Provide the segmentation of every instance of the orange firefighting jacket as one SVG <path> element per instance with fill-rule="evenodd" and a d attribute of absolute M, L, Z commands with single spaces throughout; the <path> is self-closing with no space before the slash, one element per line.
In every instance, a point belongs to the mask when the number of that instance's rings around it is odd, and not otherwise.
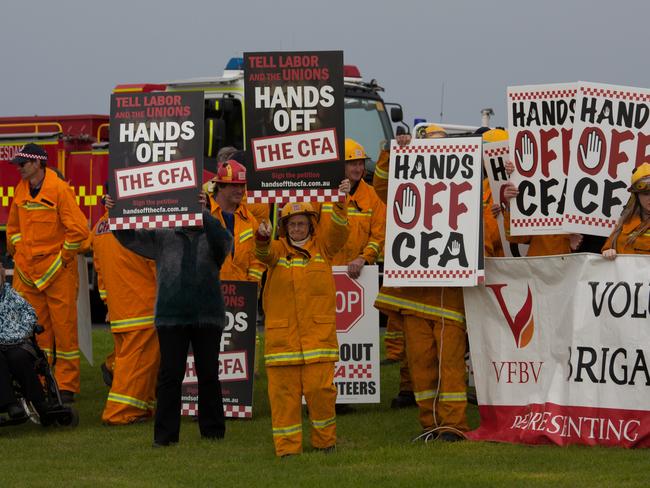
<path fill-rule="evenodd" d="M 61 180 L 53 170 L 46 168 L 44 181 L 40 190 L 35 198 L 31 198 L 28 181 L 21 180 L 16 187 L 14 199 L 11 206 L 7 227 L 7 241 L 14 249 L 15 272 L 26 285 L 36 287 L 40 290 L 47 288 L 62 267 L 73 261 L 83 242 L 89 235 L 87 221 L 76 202 L 73 190 L 65 181 Z"/>
<path fill-rule="evenodd" d="M 291 246 L 287 236 L 275 241 L 256 239 L 255 255 L 269 267 L 263 297 L 265 316 L 265 362 L 267 366 L 278 366 L 338 361 L 338 344 L 336 332 L 335 286 L 331 266 L 333 256 L 342 248 L 349 234 L 346 205 L 335 203 L 330 221 L 320 226 L 303 248 Z"/>
<path fill-rule="evenodd" d="M 144 258 L 130 251 L 119 243 L 110 231 L 108 221 L 108 212 L 97 223 L 93 229 L 92 236 L 94 266 L 97 273 L 99 292 L 101 298 L 107 304 L 112 333 L 121 333 L 150 328 L 154 328 L 154 309 L 156 298 L 156 271 L 155 262 Z"/>
<path fill-rule="evenodd" d="M 643 234 L 639 235 L 631 244 L 627 243 L 628 237 L 641 225 L 641 220 L 639 215 L 634 215 L 628 222 L 623 225 L 623 228 L 617 240 L 616 250 L 617 254 L 650 254 L 650 230 L 646 230 Z M 612 236 L 610 236 L 604 245 L 602 249 L 605 250 L 612 248 Z"/>
<path fill-rule="evenodd" d="M 382 149 L 378 157 L 373 178 L 373 187 L 378 197 L 386 204 L 387 200 L 388 183 L 390 154 L 389 150 Z"/>
<path fill-rule="evenodd" d="M 349 196 L 347 212 L 350 231 L 349 236 L 344 246 L 333 258 L 332 265 L 346 265 L 356 258 L 361 257 L 369 264 L 374 264 L 383 250 L 385 235 L 386 213 L 386 206 L 378 197 L 371 186 L 361 180 L 354 194 Z M 320 206 L 320 220 L 329 219 L 332 214 L 333 203 L 325 203 Z M 318 204 L 311 205 L 318 211 Z"/>
<path fill-rule="evenodd" d="M 234 243 L 233 248 L 226 258 L 222 266 L 220 273 L 220 280 L 253 281 L 259 283 L 266 266 L 256 259 L 254 253 L 254 236 L 258 226 L 258 222 L 250 211 L 247 205 L 240 205 L 234 213 L 235 217 L 234 221 Z M 227 228 L 223 218 L 222 211 L 218 203 L 214 200 L 211 213 L 215 218 L 219 220 L 223 227 Z"/>
<path fill-rule="evenodd" d="M 483 181 L 483 218 L 484 240 L 484 252 L 486 257 L 500 257 L 504 256 L 504 252 L 501 241 L 497 219 L 493 216 L 491 208 L 494 203 L 491 190 L 489 186 L 489 182 L 486 177 Z"/>
<path fill-rule="evenodd" d="M 571 254 L 569 238 L 569 234 L 538 235 L 532 236 L 510 236 L 510 214 L 508 210 L 504 210 L 504 226 L 506 238 L 509 242 L 521 244 L 529 244 L 527 255 L 528 257 L 541 256 L 548 256 L 566 254 Z"/>

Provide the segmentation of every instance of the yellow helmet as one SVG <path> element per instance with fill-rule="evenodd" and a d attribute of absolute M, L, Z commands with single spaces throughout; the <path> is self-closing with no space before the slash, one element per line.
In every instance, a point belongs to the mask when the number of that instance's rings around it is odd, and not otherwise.
<path fill-rule="evenodd" d="M 509 135 L 507 131 L 503 129 L 492 129 L 487 131 L 482 134 L 483 141 L 487 143 L 506 141 L 509 139 Z"/>
<path fill-rule="evenodd" d="M 282 238 L 286 235 L 286 223 L 289 217 L 296 215 L 306 215 L 309 219 L 312 225 L 311 233 L 315 229 L 317 224 L 316 220 L 317 214 L 310 203 L 306 202 L 288 202 L 282 209 L 280 215 L 280 224 L 279 233 Z"/>
<path fill-rule="evenodd" d="M 427 138 L 440 137 L 444 137 L 448 135 L 445 129 L 435 124 L 429 124 L 424 131 L 424 137 Z"/>
<path fill-rule="evenodd" d="M 354 140 L 346 137 L 345 142 L 345 161 L 357 160 L 362 159 L 368 159 L 368 157 L 363 146 Z"/>
<path fill-rule="evenodd" d="M 650 163 L 643 163 L 643 164 L 634 169 L 632 174 L 631 181 L 631 185 L 627 190 L 634 193 L 639 193 L 646 192 L 650 191 Z"/>

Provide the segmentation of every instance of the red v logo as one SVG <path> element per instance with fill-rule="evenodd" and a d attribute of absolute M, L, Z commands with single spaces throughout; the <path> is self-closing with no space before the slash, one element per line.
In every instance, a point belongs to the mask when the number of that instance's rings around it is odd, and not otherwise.
<path fill-rule="evenodd" d="M 534 328 L 534 321 L 532 313 L 532 295 L 529 285 L 527 288 L 527 296 L 523 305 L 513 318 L 510 313 L 503 297 L 501 289 L 507 286 L 506 284 L 492 284 L 490 285 L 485 285 L 493 291 L 497 299 L 498 303 L 514 337 L 517 348 L 524 348 L 529 344 L 533 336 Z"/>

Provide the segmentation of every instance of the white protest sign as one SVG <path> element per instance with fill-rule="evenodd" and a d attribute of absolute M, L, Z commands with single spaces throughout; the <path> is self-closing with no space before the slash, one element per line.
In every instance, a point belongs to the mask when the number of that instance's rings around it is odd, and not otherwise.
<path fill-rule="evenodd" d="M 482 159 L 481 137 L 475 137 L 415 140 L 409 146 L 400 146 L 392 140 L 388 192 L 386 244 L 385 253 L 384 284 L 390 286 L 475 286 L 478 280 L 480 270 L 479 253 L 483 250 L 480 238 L 481 218 Z"/>
<path fill-rule="evenodd" d="M 571 145 L 571 160 L 564 226 L 565 231 L 609 237 L 629 197 L 627 189 L 634 168 L 650 160 L 650 89 L 637 88 L 580 82 L 577 98 L 574 134 Z"/>
<path fill-rule="evenodd" d="M 508 87 L 507 91 L 510 152 L 515 168 L 510 180 L 519 188 L 519 195 L 511 201 L 511 220 L 510 225 L 511 235 L 544 235 L 561 233 L 564 210 L 564 199 L 569 163 L 569 151 L 572 132 L 577 84 L 573 83 L 540 85 Z"/>

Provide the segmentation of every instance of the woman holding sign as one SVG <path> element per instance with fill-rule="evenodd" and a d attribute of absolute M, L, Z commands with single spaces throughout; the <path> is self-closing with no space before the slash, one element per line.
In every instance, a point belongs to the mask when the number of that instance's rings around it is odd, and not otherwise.
<path fill-rule="evenodd" d="M 633 171 L 631 185 L 628 189 L 631 193 L 630 198 L 623 211 L 615 229 L 603 247 L 603 256 L 607 259 L 614 260 L 618 254 L 650 254 L 650 163 L 644 163 Z"/>
<path fill-rule="evenodd" d="M 334 364 L 338 359 L 338 345 L 336 333 L 335 300 L 335 287 L 331 265 L 332 259 L 344 245 L 348 237 L 347 202 L 337 202 L 332 205 L 333 211 L 330 219 L 320 225 L 316 233 L 316 214 L 309 203 L 289 203 L 283 207 L 280 219 L 280 240 L 271 241 L 271 227 L 268 221 L 261 222 L 256 235 L 256 257 L 268 266 L 268 274 L 263 299 L 266 318 L 265 362 L 267 369 L 269 396 L 272 414 L 273 437 L 277 457 L 302 453 L 301 397 L 305 397 L 312 425 L 311 442 L 314 448 L 327 452 L 335 450 L 336 441 L 336 389 L 333 382 Z M 339 191 L 347 196 L 350 190 L 350 182 L 346 178 L 339 187 Z"/>

